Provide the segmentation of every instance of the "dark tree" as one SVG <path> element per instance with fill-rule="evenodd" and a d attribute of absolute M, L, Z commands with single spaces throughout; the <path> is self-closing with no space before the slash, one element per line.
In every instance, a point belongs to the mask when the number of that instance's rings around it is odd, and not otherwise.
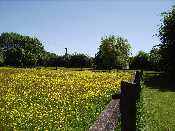
<path fill-rule="evenodd" d="M 0 66 L 4 65 L 4 53 L 2 49 L 0 49 Z"/>
<path fill-rule="evenodd" d="M 82 67 L 80 68 L 87 67 L 91 67 L 92 63 L 92 59 L 88 56 L 84 54 L 80 53 L 75 53 L 71 55 L 70 54 L 70 58 L 69 62 L 71 67 Z"/>
<path fill-rule="evenodd" d="M 150 69 L 150 65 L 151 65 L 149 61 L 149 54 L 144 52 L 145 51 L 139 51 L 139 52 L 136 56 L 131 59 L 130 64 L 130 68 L 133 69 L 140 69 L 149 70 Z"/>
<path fill-rule="evenodd" d="M 152 71 L 153 70 L 161 71 L 163 67 L 163 65 L 161 63 L 161 58 L 160 49 L 157 47 L 153 47 L 150 52 L 149 55 L 149 60 L 151 67 Z"/>
<path fill-rule="evenodd" d="M 164 68 L 163 69 L 169 74 L 174 76 L 175 74 L 175 6 L 173 6 L 171 10 L 168 11 L 163 13 L 163 20 L 159 29 L 159 36 L 161 41 L 160 48 L 160 52 L 162 59 L 161 61 L 164 66 Z"/>

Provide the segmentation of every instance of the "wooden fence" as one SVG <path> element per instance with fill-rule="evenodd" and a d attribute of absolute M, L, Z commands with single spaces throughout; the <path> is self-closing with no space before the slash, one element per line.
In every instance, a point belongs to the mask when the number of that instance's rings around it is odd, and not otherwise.
<path fill-rule="evenodd" d="M 134 80 L 130 82 L 128 81 L 122 81 L 121 84 L 121 90 L 120 94 L 113 95 L 112 97 L 112 101 L 109 103 L 105 109 L 100 115 L 95 122 L 93 126 L 91 126 L 89 130 L 92 131 L 113 131 L 116 127 L 116 125 L 120 118 L 121 118 L 121 131 L 136 131 L 136 113 L 137 111 L 136 106 L 138 98 L 139 100 L 141 88 L 140 81 L 141 81 L 143 72 L 141 71 L 136 71 Z"/>

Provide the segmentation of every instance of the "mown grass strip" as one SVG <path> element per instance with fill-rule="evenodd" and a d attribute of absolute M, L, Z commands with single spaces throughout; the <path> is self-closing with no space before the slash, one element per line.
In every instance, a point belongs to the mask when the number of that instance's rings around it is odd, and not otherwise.
<path fill-rule="evenodd" d="M 145 126 L 145 130 L 152 131 L 171 131 L 175 130 L 175 85 L 171 82 L 169 82 L 158 73 L 153 73 L 155 74 L 146 74 L 145 79 L 145 86 L 143 90 L 144 99 L 144 103 L 145 117 L 146 122 Z"/>

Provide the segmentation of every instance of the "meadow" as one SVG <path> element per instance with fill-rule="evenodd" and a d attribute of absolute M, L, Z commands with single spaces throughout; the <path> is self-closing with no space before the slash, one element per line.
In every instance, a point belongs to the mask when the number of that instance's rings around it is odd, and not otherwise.
<path fill-rule="evenodd" d="M 0 68 L 0 130 L 4 130 L 8 129 L 15 130 L 70 130 L 68 131 L 77 130 L 86 130 L 92 125 L 99 113 L 103 110 L 105 106 L 111 99 L 112 94 L 118 92 L 120 88 L 120 82 L 123 80 L 130 80 L 132 77 L 131 73 L 125 72 L 102 72 L 80 71 L 74 71 L 58 69 L 59 70 L 43 69 L 32 69 Z"/>
<path fill-rule="evenodd" d="M 144 108 L 145 112 L 144 116 L 145 122 L 145 130 L 148 131 L 174 131 L 175 129 L 175 113 L 174 115 L 175 109 L 175 97 L 174 99 L 175 93 L 175 82 L 167 79 L 161 73 L 149 72 L 150 73 L 145 73 L 144 77 L 143 92 Z"/>

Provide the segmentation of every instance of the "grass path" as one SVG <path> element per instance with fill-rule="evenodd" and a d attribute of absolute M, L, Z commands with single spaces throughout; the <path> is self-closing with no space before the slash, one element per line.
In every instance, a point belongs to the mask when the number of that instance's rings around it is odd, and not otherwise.
<path fill-rule="evenodd" d="M 146 83 L 144 88 L 143 90 L 144 102 L 144 106 L 146 113 L 146 117 L 145 115 L 146 120 L 146 124 L 145 125 L 146 131 L 175 131 L 175 90 L 171 90 L 169 88 L 165 87 L 166 85 L 167 84 L 162 84 L 162 81 L 159 80 L 155 81 L 154 79 L 154 83 L 152 80 L 153 83 Z M 163 87 L 164 85 L 164 89 Z M 175 89 L 175 87 L 173 88 Z"/>

